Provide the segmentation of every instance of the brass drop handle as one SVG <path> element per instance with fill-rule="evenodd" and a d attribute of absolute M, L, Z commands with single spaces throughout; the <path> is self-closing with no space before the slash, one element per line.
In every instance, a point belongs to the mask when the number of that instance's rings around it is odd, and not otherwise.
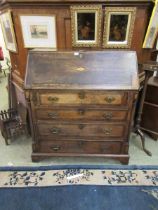
<path fill-rule="evenodd" d="M 57 102 L 59 99 L 60 98 L 56 97 L 49 96 L 48 99 L 48 101 L 55 102 Z"/>
<path fill-rule="evenodd" d="M 108 112 L 110 113 L 104 113 L 103 116 L 106 120 L 108 120 L 112 119 L 113 115 L 112 112 Z"/>
<path fill-rule="evenodd" d="M 110 104 L 111 103 L 116 100 L 115 97 L 111 96 L 107 96 L 106 98 L 105 96 L 105 101 Z"/>
<path fill-rule="evenodd" d="M 85 110 L 84 109 L 80 109 L 78 110 L 79 114 L 80 115 L 84 115 L 85 114 Z"/>
<path fill-rule="evenodd" d="M 57 145 L 53 146 L 51 146 L 51 149 L 56 152 L 57 151 L 61 149 L 61 147 Z"/>
<path fill-rule="evenodd" d="M 105 135 L 110 135 L 112 131 L 112 128 L 108 128 L 104 130 Z"/>
<path fill-rule="evenodd" d="M 85 97 L 85 93 L 83 92 L 79 92 L 79 94 L 78 94 L 80 99 L 84 99 Z"/>
<path fill-rule="evenodd" d="M 55 128 L 51 128 L 50 131 L 52 134 L 59 134 L 61 130 L 59 128 L 53 127 Z"/>
<path fill-rule="evenodd" d="M 48 116 L 53 119 L 57 118 L 58 117 L 58 113 L 54 112 L 50 113 L 48 113 Z"/>

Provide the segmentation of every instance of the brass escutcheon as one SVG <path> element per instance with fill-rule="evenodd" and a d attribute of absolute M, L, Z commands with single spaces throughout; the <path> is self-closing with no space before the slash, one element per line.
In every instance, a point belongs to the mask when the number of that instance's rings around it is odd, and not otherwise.
<path fill-rule="evenodd" d="M 78 144 L 81 148 L 84 144 L 84 141 L 82 140 L 78 142 Z"/>
<path fill-rule="evenodd" d="M 79 125 L 79 129 L 81 129 L 82 130 L 85 126 L 86 125 L 80 124 Z"/>
<path fill-rule="evenodd" d="M 85 98 L 85 94 L 82 90 L 80 93 L 79 91 L 79 95 L 78 93 L 80 99 L 84 99 Z"/>

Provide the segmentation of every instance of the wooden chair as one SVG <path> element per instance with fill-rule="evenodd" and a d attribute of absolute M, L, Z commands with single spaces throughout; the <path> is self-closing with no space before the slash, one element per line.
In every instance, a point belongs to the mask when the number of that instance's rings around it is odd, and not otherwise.
<path fill-rule="evenodd" d="M 17 104 L 15 108 L 16 101 L 15 103 L 14 87 L 12 83 L 11 73 L 9 73 L 8 76 L 8 93 L 9 105 L 9 109 L 7 110 L 1 110 L 0 113 L 0 129 L 3 137 L 4 137 L 6 145 L 10 144 L 9 143 L 8 139 L 13 139 L 16 135 L 16 137 L 22 134 L 24 134 L 28 135 L 27 127 L 27 123 L 26 120 L 23 119 L 26 114 L 23 110 L 21 104 Z M 22 113 L 23 114 L 22 116 L 18 113 Z"/>
<path fill-rule="evenodd" d="M 22 122 L 19 117 L 17 111 L 13 109 L 8 109 L 7 111 L 5 110 L 0 112 L 0 123 L 1 133 L 5 140 L 6 145 L 10 144 L 9 143 L 8 140 L 13 138 L 14 137 L 22 134 L 26 132 L 26 127 Z"/>

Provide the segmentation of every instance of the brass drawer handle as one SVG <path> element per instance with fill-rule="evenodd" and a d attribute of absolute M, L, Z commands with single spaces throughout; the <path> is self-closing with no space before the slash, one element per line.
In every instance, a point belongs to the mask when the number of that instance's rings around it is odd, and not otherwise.
<path fill-rule="evenodd" d="M 60 129 L 55 127 L 56 128 L 51 128 L 50 131 L 52 134 L 59 134 L 61 130 Z"/>
<path fill-rule="evenodd" d="M 80 115 L 84 115 L 85 114 L 85 110 L 81 109 L 78 110 L 79 114 Z"/>
<path fill-rule="evenodd" d="M 55 146 L 51 146 L 50 148 L 54 151 L 56 152 L 57 151 L 61 149 L 61 147 L 57 145 Z"/>
<path fill-rule="evenodd" d="M 107 103 L 111 103 L 116 100 L 115 97 L 111 96 L 107 96 L 106 98 L 105 96 L 105 100 Z"/>
<path fill-rule="evenodd" d="M 81 92 L 78 94 L 80 99 L 84 99 L 85 97 L 85 93 L 83 92 Z"/>
<path fill-rule="evenodd" d="M 58 113 L 52 112 L 53 113 L 48 113 L 48 116 L 53 119 L 57 118 L 58 117 Z"/>
<path fill-rule="evenodd" d="M 103 116 L 106 120 L 108 120 L 112 119 L 113 115 L 112 112 L 108 112 L 110 113 L 104 113 Z"/>
<path fill-rule="evenodd" d="M 110 135 L 112 131 L 112 128 L 108 128 L 104 130 L 105 135 Z"/>
<path fill-rule="evenodd" d="M 59 99 L 60 98 L 56 97 L 49 96 L 48 99 L 48 101 L 55 102 L 59 101 Z"/>

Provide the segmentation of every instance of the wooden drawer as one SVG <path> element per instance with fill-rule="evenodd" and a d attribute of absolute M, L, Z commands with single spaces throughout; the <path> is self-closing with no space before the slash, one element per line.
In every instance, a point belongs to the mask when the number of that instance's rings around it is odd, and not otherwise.
<path fill-rule="evenodd" d="M 127 114 L 127 112 L 125 111 L 118 111 L 102 109 L 98 110 L 94 109 L 90 109 L 82 108 L 83 107 L 76 109 L 75 108 L 71 109 L 63 109 L 65 108 L 59 109 L 36 109 L 36 119 L 39 120 L 79 120 L 93 120 L 114 121 L 122 121 L 126 120 Z"/>
<path fill-rule="evenodd" d="M 95 105 L 127 105 L 127 103 L 128 93 L 126 92 L 106 91 L 91 91 L 65 92 L 61 91 L 63 92 L 52 92 L 44 93 L 40 92 L 37 98 L 38 98 L 40 106 L 41 105 L 77 105 L 81 104 L 90 105 L 88 104 Z"/>
<path fill-rule="evenodd" d="M 55 122 L 47 124 L 45 123 L 37 124 L 37 128 L 40 136 L 50 136 L 53 140 L 53 136 L 55 138 L 65 136 L 73 136 L 76 138 L 80 137 L 78 136 L 91 137 L 100 137 L 104 138 L 117 137 L 123 137 L 124 135 L 125 125 L 123 124 L 109 124 L 93 122 L 94 123 L 69 123 L 71 122 L 64 123 L 60 123 Z"/>
<path fill-rule="evenodd" d="M 119 154 L 121 149 L 121 143 L 119 142 L 109 142 L 95 141 L 97 142 L 84 141 L 80 140 L 82 141 L 41 141 L 39 144 L 39 148 L 40 152 L 49 153 L 69 153 L 94 154 Z"/>

